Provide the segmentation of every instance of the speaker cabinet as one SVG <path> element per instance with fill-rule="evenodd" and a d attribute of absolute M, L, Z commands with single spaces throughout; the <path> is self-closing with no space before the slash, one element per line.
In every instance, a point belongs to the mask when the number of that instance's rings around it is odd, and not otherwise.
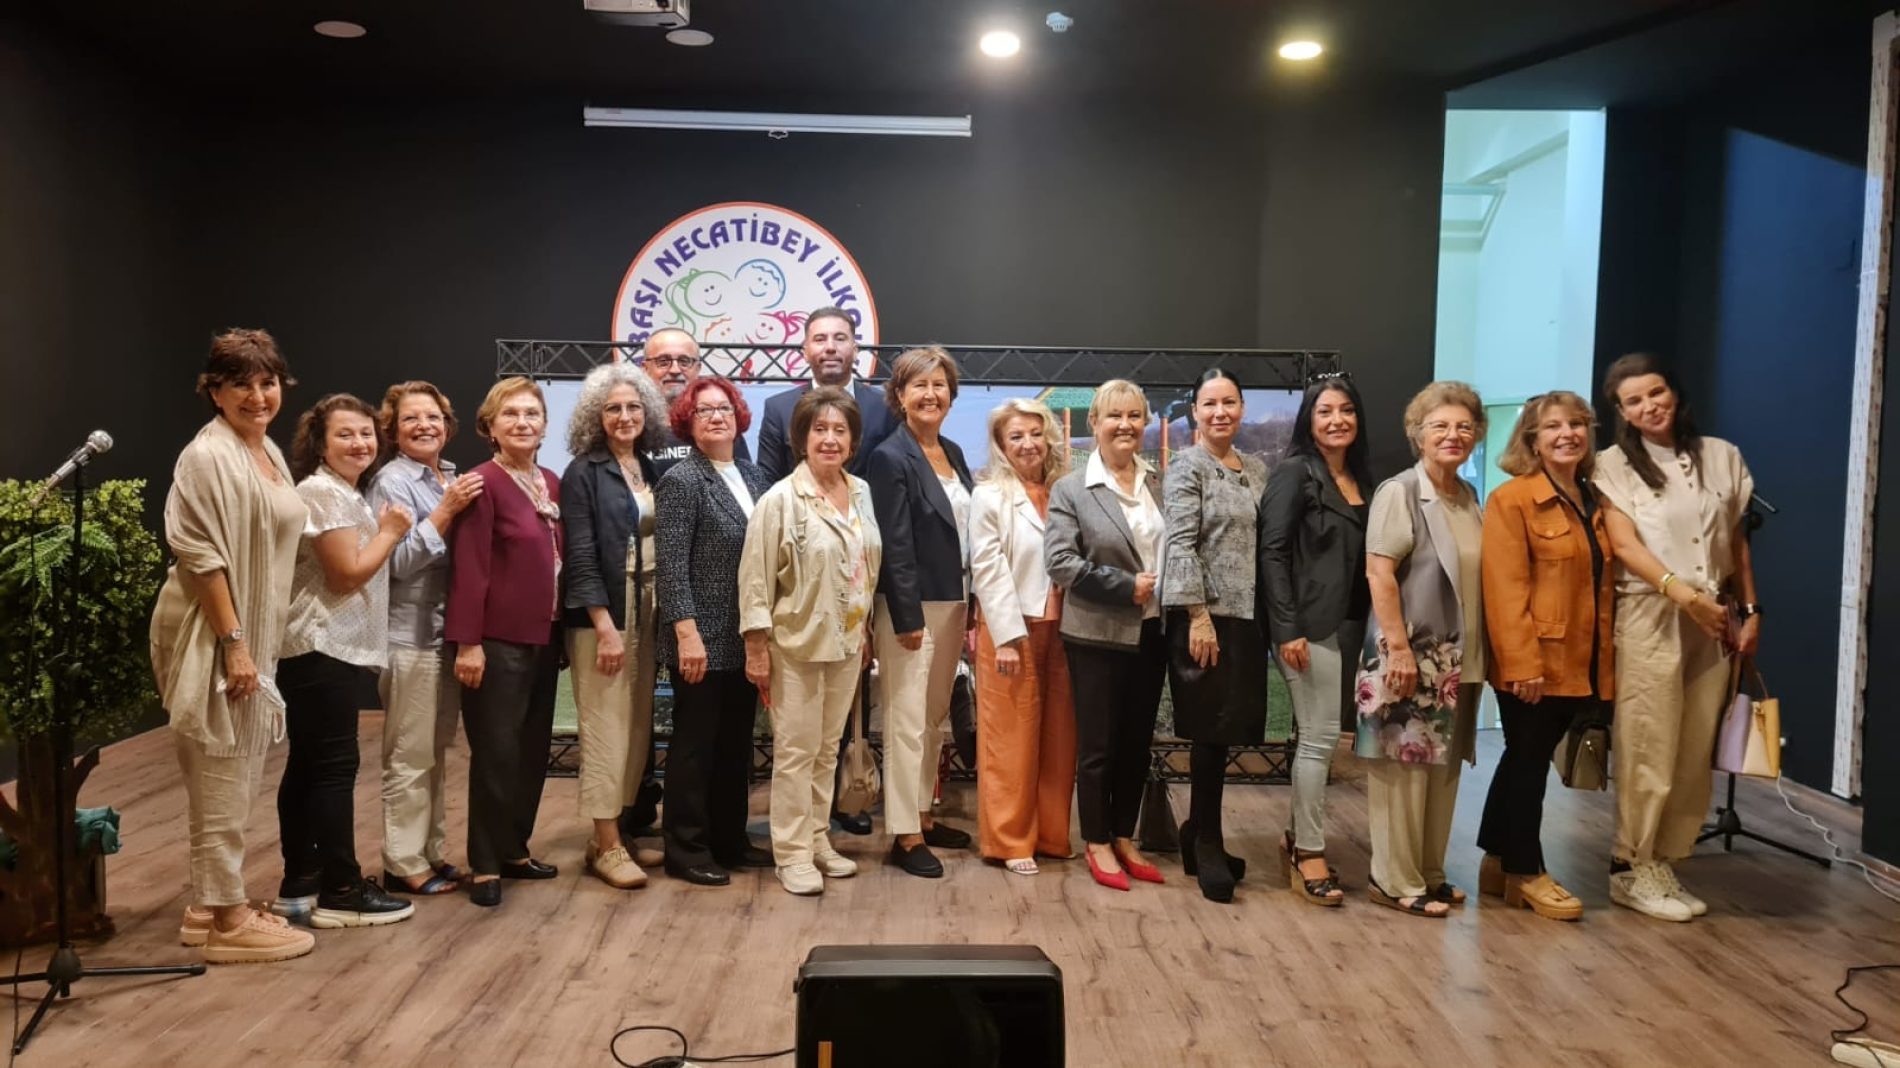
<path fill-rule="evenodd" d="M 800 968 L 794 988 L 798 1006 L 796 1066 L 806 1068 L 1057 1068 L 1065 1064 L 1063 993 L 1060 970 L 1035 946 L 938 945 L 815 946 Z"/>

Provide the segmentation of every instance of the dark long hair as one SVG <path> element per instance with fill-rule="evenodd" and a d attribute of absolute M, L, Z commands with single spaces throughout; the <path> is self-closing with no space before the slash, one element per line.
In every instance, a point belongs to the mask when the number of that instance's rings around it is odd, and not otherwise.
<path fill-rule="evenodd" d="M 1689 457 L 1694 471 L 1699 478 L 1702 437 L 1696 428 L 1688 399 L 1677 379 L 1656 357 L 1648 353 L 1636 352 L 1620 357 L 1607 369 L 1603 388 L 1606 402 L 1615 415 L 1614 439 L 1632 468 L 1651 490 L 1660 490 L 1665 484 L 1665 477 L 1645 448 L 1641 433 L 1624 418 L 1618 393 L 1621 384 L 1632 378 L 1653 375 L 1660 376 L 1676 398 L 1673 426 L 1676 453 Z"/>
<path fill-rule="evenodd" d="M 1346 448 L 1345 459 L 1347 468 L 1364 493 L 1372 484 L 1368 459 L 1367 424 L 1364 405 L 1351 377 L 1342 373 L 1317 379 L 1306 387 L 1296 415 L 1286 457 L 1309 457 L 1323 461 L 1323 456 L 1313 437 L 1312 430 L 1313 413 L 1321 394 L 1331 391 L 1342 393 L 1353 407 L 1357 418 L 1357 427 L 1354 439 Z"/>

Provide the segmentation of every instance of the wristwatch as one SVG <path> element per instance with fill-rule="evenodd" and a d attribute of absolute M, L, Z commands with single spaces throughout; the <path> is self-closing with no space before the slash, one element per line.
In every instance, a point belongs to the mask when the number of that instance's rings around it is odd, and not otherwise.
<path fill-rule="evenodd" d="M 229 633 L 218 636 L 219 646 L 226 647 L 234 646 L 244 640 L 244 633 L 242 627 L 234 627 Z"/>
<path fill-rule="evenodd" d="M 1744 619 L 1761 616 L 1763 613 L 1762 605 L 1752 602 L 1741 604 L 1737 610 L 1739 616 Z"/>

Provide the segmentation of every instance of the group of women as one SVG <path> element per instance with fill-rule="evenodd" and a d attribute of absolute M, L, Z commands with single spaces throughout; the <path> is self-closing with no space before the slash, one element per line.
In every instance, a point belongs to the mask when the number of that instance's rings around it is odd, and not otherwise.
<path fill-rule="evenodd" d="M 561 662 L 573 667 L 589 871 L 615 888 L 641 887 L 652 865 L 695 885 L 725 885 L 733 868 L 772 867 L 788 892 L 814 895 L 859 867 L 828 839 L 840 737 L 873 660 L 884 714 L 884 808 L 894 868 L 932 878 L 971 835 L 932 819 L 939 755 L 959 660 L 971 657 L 978 696 L 978 848 L 1013 874 L 1036 875 L 1039 859 L 1069 857 L 1072 795 L 1093 880 L 1117 890 L 1165 878 L 1133 841 L 1164 678 L 1178 734 L 1194 743 L 1182 866 L 1209 900 L 1232 901 L 1246 863 L 1225 850 L 1221 793 L 1231 747 L 1263 736 L 1270 660 L 1286 676 L 1299 732 L 1284 856 L 1292 887 L 1312 903 L 1339 906 L 1345 894 L 1325 854 L 1324 788 L 1343 723 L 1368 759 L 1373 900 L 1418 916 L 1443 916 L 1466 896 L 1444 876 L 1460 760 L 1470 760 L 1480 679 L 1497 689 L 1507 744 L 1484 811 L 1480 889 L 1560 919 L 1581 907 L 1544 869 L 1538 838 L 1547 762 L 1571 721 L 1617 698 L 1618 821 L 1612 899 L 1666 920 L 1701 912 L 1668 865 L 1688 853 L 1708 801 L 1707 756 L 1733 653 L 1752 653 L 1760 621 L 1740 519 L 1751 485 L 1733 446 L 1698 435 L 1667 373 L 1643 355 L 1617 361 L 1605 386 L 1619 423 L 1617 448 L 1594 455 L 1589 404 L 1561 391 L 1527 401 L 1501 465 L 1513 475 L 1484 509 L 1458 473 L 1486 428 L 1483 406 L 1469 386 L 1434 382 L 1408 404 L 1403 426 L 1419 462 L 1371 491 L 1360 399 L 1349 376 L 1324 376 L 1304 391 L 1288 457 L 1272 471 L 1236 447 L 1245 401 L 1231 372 L 1210 370 L 1193 389 L 1194 444 L 1173 452 L 1162 480 L 1141 454 L 1152 416 L 1139 386 L 1114 380 L 1097 388 L 1088 416 L 1095 449 L 1071 470 L 1066 433 L 1042 403 L 1011 399 L 989 416 L 991 466 L 979 482 L 941 427 L 959 392 L 956 362 L 941 348 L 912 349 L 893 362 L 884 397 L 899 424 L 858 466 L 865 417 L 850 391 L 820 385 L 798 396 L 785 437 L 797 467 L 777 483 L 735 449 L 751 418 L 738 387 L 720 377 L 691 378 L 669 403 L 642 369 L 615 363 L 588 376 L 567 434 L 573 462 L 560 477 L 535 462 L 548 428 L 545 398 L 529 379 L 498 381 L 474 419 L 493 459 L 463 474 L 441 457 L 458 424 L 448 398 L 426 381 L 391 386 L 379 410 L 341 393 L 322 398 L 300 418 L 289 464 L 266 434 L 292 379 L 270 335 L 245 329 L 217 336 L 199 386 L 214 415 L 180 457 L 164 518 L 175 559 L 152 622 L 154 664 L 188 786 L 192 892 L 180 935 L 214 962 L 285 960 L 311 950 L 310 927 L 376 926 L 410 917 L 410 897 L 465 889 L 477 905 L 500 905 L 503 880 L 554 877 L 531 851 Z M 241 875 L 244 825 L 273 739 L 290 744 L 278 796 L 284 879 L 269 912 L 249 907 Z M 384 875 L 364 877 L 353 843 L 357 716 L 376 685 L 388 714 L 383 733 Z M 640 848 L 626 819 L 649 757 L 655 672 L 663 664 L 674 685 L 662 850 Z M 447 861 L 442 761 L 459 713 L 470 747 L 467 871 Z M 755 713 L 764 701 L 774 744 L 769 851 L 745 832 Z M 670 433 L 692 450 L 657 479 L 651 457 Z"/>

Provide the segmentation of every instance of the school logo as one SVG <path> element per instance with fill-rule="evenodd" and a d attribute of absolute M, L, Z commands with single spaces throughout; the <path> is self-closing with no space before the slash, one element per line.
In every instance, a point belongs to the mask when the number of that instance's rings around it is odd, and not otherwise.
<path fill-rule="evenodd" d="M 803 340 L 805 317 L 810 310 L 832 304 L 852 314 L 861 345 L 878 341 L 877 313 L 870 290 L 851 254 L 823 227 L 796 212 L 765 203 L 731 202 L 707 206 L 675 220 L 647 242 L 626 270 L 614 304 L 612 338 L 638 348 L 657 330 L 678 327 L 702 342 L 722 345 L 797 344 Z M 764 361 L 740 350 L 726 354 L 708 353 L 708 371 L 748 379 Z M 792 377 L 805 375 L 803 355 L 791 352 L 781 357 Z M 874 361 L 868 352 L 861 357 L 860 373 L 870 375 Z"/>

